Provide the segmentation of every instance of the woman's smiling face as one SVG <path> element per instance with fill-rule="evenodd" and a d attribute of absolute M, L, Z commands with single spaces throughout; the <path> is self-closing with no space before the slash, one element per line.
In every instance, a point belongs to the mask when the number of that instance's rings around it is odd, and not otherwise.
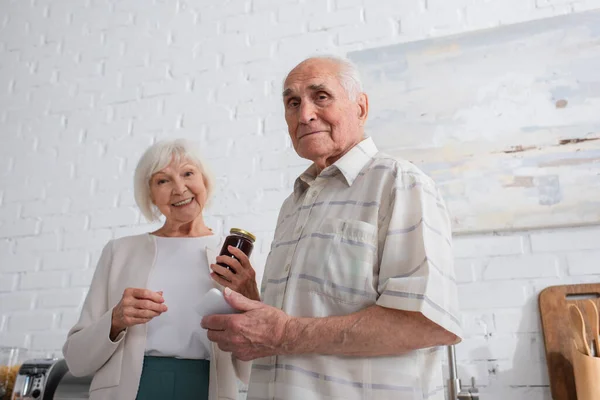
<path fill-rule="evenodd" d="M 152 201 L 168 221 L 182 223 L 190 222 L 197 218 L 202 212 L 207 200 L 207 191 L 202 174 L 197 166 L 193 163 L 183 159 L 180 163 L 172 162 L 165 168 L 152 175 L 150 182 L 150 192 Z"/>

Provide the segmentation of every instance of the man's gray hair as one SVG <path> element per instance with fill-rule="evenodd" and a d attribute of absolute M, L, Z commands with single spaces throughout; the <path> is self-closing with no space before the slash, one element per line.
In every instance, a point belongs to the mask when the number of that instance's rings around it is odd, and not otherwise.
<path fill-rule="evenodd" d="M 153 222 L 158 220 L 161 214 L 151 199 L 150 186 L 150 182 L 153 175 L 168 166 L 171 162 L 180 163 L 186 161 L 193 163 L 197 166 L 202 175 L 207 192 L 207 203 L 213 193 L 214 185 L 214 180 L 212 175 L 201 158 L 196 146 L 191 142 L 185 139 L 174 139 L 176 140 L 159 141 L 147 149 L 141 157 L 135 170 L 134 177 L 134 194 L 135 200 L 143 215 L 148 221 Z"/>
<path fill-rule="evenodd" d="M 316 56 L 310 57 L 300 63 L 300 64 L 310 60 L 324 60 L 331 61 L 339 67 L 338 74 L 338 78 L 341 85 L 345 90 L 350 100 L 355 101 L 357 100 L 359 95 L 363 92 L 363 88 L 362 83 L 358 69 L 354 63 L 345 58 L 333 55 L 320 55 Z"/>

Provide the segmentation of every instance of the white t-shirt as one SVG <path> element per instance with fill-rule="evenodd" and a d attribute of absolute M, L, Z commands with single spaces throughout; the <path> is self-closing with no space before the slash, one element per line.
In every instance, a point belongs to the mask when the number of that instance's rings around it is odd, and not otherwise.
<path fill-rule="evenodd" d="M 205 248 L 217 246 L 219 238 L 213 235 L 201 237 L 163 237 L 153 236 L 156 242 L 157 253 L 155 265 L 148 282 L 148 289 L 155 291 L 162 291 L 168 311 L 153 319 L 147 325 L 147 338 L 145 355 L 153 356 L 172 357 L 186 359 L 210 359 L 210 343 L 208 339 L 206 330 L 200 327 L 201 317 L 195 310 L 203 296 L 214 286 L 212 282 Z"/>

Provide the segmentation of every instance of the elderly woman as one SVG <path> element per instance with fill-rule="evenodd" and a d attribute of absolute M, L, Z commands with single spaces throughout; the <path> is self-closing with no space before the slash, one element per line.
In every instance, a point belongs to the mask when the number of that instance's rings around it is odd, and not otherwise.
<path fill-rule="evenodd" d="M 200 325 L 201 317 L 196 311 L 204 294 L 215 286 L 223 290 L 222 284 L 253 299 L 259 299 L 254 271 L 247 257 L 240 250 L 229 247 L 230 252 L 238 259 L 222 256 L 215 258 L 220 240 L 205 223 L 202 212 L 212 192 L 213 182 L 203 163 L 189 143 L 183 140 L 156 143 L 142 155 L 135 172 L 135 199 L 144 216 L 152 221 L 164 215 L 164 225 L 155 232 L 112 240 L 105 247 L 100 258 L 79 320 L 69 333 L 63 351 L 69 369 L 74 376 L 94 375 L 90 389 L 90 399 L 147 399 L 237 399 L 236 376 L 247 383 L 251 366 L 221 350 L 207 339 L 207 333 Z M 228 265 L 230 269 L 217 265 L 214 261 Z"/>

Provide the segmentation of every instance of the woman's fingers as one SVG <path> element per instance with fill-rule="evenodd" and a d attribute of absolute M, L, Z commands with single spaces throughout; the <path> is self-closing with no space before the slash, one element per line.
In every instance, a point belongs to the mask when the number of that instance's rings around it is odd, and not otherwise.
<path fill-rule="evenodd" d="M 216 259 L 217 265 L 221 266 L 223 268 L 227 269 L 229 267 L 233 274 L 240 272 L 243 268 L 238 260 L 235 258 L 227 256 L 218 256 Z M 227 266 L 227 267 L 223 266 L 218 264 L 223 264 Z M 216 264 L 211 264 L 214 265 Z"/>
<path fill-rule="evenodd" d="M 217 264 L 211 264 L 211 270 L 222 278 L 229 282 L 233 281 L 236 275 L 236 272 Z"/>
<path fill-rule="evenodd" d="M 160 313 L 167 311 L 168 307 L 164 304 L 157 303 L 150 300 L 137 300 L 133 302 L 132 306 L 138 309 L 147 310 L 151 310 Z"/>
<path fill-rule="evenodd" d="M 238 248 L 232 246 L 228 246 L 228 250 L 237 260 L 241 267 L 245 269 L 251 268 L 251 267 L 248 256 Z"/>
<path fill-rule="evenodd" d="M 131 318 L 151 319 L 160 315 L 162 313 L 147 309 L 139 309 L 133 308 L 129 310 L 128 311 L 127 315 Z"/>

